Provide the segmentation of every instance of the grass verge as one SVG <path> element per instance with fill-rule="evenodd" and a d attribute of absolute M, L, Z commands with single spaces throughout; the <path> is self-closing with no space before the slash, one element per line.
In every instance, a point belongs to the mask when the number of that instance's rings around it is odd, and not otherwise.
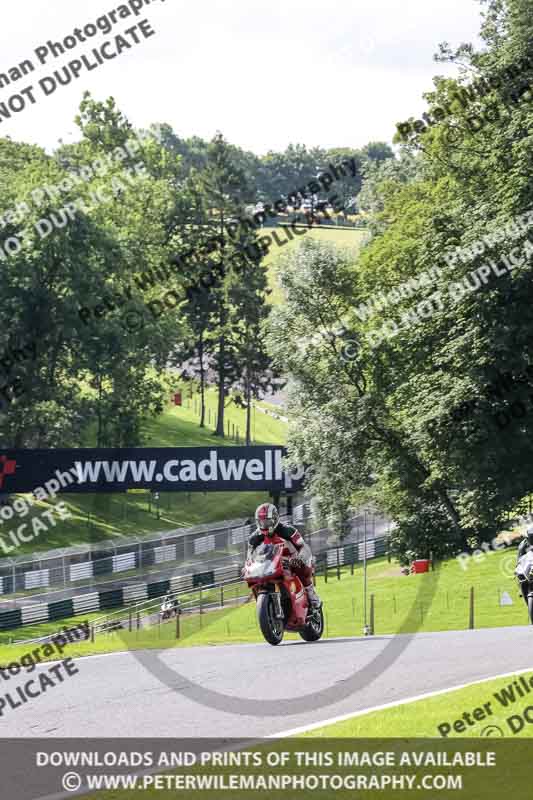
<path fill-rule="evenodd" d="M 420 631 L 463 630 L 469 628 L 471 588 L 474 587 L 474 626 L 478 628 L 528 624 L 527 611 L 513 579 L 507 574 L 516 557 L 516 551 L 512 549 L 488 554 L 482 563 L 473 561 L 463 566 L 455 559 L 441 564 L 435 571 L 426 574 L 405 576 L 401 574 L 397 564 L 390 564 L 383 558 L 374 560 L 368 564 L 368 595 L 374 596 L 374 634 L 412 633 Z M 180 641 L 176 641 L 175 623 L 168 623 L 158 628 L 97 637 L 95 644 L 79 643 L 72 655 L 87 655 L 94 652 L 110 652 L 132 648 L 204 646 L 264 641 L 257 626 L 255 605 L 251 602 L 237 608 L 229 606 L 218 611 L 184 618 Z M 326 637 L 358 636 L 362 634 L 364 622 L 363 577 L 362 565 L 357 564 L 352 575 L 349 568 L 330 572 L 327 583 L 322 575 L 317 579 L 317 589 L 324 602 Z M 513 605 L 500 605 L 505 592 Z M 237 593 L 246 592 L 245 584 L 235 587 Z M 288 634 L 287 639 L 298 638 L 297 634 Z M 0 658 L 4 649 L 0 647 Z"/>
<path fill-rule="evenodd" d="M 415 738 L 461 738 L 484 737 L 533 737 L 533 713 L 529 712 L 531 723 L 524 716 L 524 709 L 531 705 L 533 694 L 533 671 L 494 679 L 412 702 L 365 714 L 301 734 L 306 737 L 361 738 L 385 738 L 392 737 Z"/>

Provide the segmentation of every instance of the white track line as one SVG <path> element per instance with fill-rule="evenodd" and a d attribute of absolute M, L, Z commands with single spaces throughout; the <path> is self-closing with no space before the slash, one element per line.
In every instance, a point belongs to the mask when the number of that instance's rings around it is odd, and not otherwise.
<path fill-rule="evenodd" d="M 511 672 L 492 676 L 447 688 L 410 697 L 405 699 L 371 707 L 361 710 L 337 716 L 318 722 L 306 725 L 266 736 L 265 738 L 275 738 L 292 736 L 318 729 L 333 724 L 369 714 L 370 713 L 404 705 L 421 700 L 437 696 L 493 680 L 524 674 L 528 672 L 533 672 L 533 667 L 529 669 L 515 670 Z"/>

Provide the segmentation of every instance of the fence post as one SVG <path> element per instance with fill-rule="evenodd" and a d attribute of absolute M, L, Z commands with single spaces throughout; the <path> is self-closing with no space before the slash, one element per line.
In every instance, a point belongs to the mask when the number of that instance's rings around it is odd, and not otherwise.
<path fill-rule="evenodd" d="M 128 629 L 131 633 L 132 629 L 132 614 L 131 609 L 129 613 L 128 625 Z"/>
<path fill-rule="evenodd" d="M 474 630 L 474 587 L 471 587 L 470 591 L 469 614 L 469 628 Z"/>
<path fill-rule="evenodd" d="M 95 632 L 94 625 L 91 625 L 91 642 L 94 643 L 95 637 Z"/>
<path fill-rule="evenodd" d="M 370 631 L 370 635 L 374 635 L 374 594 L 370 594 L 370 618 L 369 623 Z"/>
<path fill-rule="evenodd" d="M 176 615 L 176 639 L 180 639 L 180 616 L 179 609 Z"/>
<path fill-rule="evenodd" d="M 224 589 L 223 585 L 221 585 L 220 590 L 220 602 L 222 608 L 224 605 Z"/>
<path fill-rule="evenodd" d="M 340 580 L 340 549 L 341 548 L 337 547 L 337 579 Z"/>
<path fill-rule="evenodd" d="M 328 567 L 327 550 L 325 554 L 324 571 L 324 577 L 325 583 L 327 583 L 328 577 Z"/>
<path fill-rule="evenodd" d="M 141 629 L 140 628 L 140 613 L 138 610 L 137 615 L 137 630 Z"/>

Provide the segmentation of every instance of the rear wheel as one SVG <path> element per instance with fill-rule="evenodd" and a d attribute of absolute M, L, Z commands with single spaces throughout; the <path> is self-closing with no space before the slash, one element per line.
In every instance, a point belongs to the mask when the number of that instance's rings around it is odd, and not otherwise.
<path fill-rule="evenodd" d="M 259 625 L 262 633 L 266 641 L 272 645 L 278 645 L 282 640 L 284 631 L 283 620 L 276 619 L 274 598 L 270 592 L 266 592 L 259 595 L 257 599 L 257 613 Z"/>
<path fill-rule="evenodd" d="M 324 620 L 322 607 L 314 610 L 310 616 L 305 628 L 299 632 L 302 639 L 308 642 L 317 641 L 322 637 L 324 628 Z"/>

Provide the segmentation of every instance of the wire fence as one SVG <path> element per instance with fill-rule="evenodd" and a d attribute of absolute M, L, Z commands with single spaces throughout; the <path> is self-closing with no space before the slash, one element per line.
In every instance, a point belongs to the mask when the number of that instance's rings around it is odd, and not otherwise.
<path fill-rule="evenodd" d="M 92 546 L 76 547 L 14 559 L 3 559 L 0 568 L 0 595 L 24 595 L 68 587 L 97 587 L 117 574 L 121 578 L 141 577 L 169 567 L 175 576 L 238 562 L 243 558 L 248 538 L 255 526 L 242 519 L 226 521 L 217 525 L 203 525 L 167 532 L 147 539 L 135 537 L 98 543 Z M 291 515 L 282 516 L 282 521 L 292 522 L 301 529 L 315 553 L 321 551 L 343 541 L 361 542 L 365 538 L 370 541 L 384 535 L 391 527 L 390 521 L 381 515 L 371 512 L 358 513 L 346 521 L 342 534 L 329 528 L 318 527 L 309 503 L 301 503 L 293 508 Z"/>

